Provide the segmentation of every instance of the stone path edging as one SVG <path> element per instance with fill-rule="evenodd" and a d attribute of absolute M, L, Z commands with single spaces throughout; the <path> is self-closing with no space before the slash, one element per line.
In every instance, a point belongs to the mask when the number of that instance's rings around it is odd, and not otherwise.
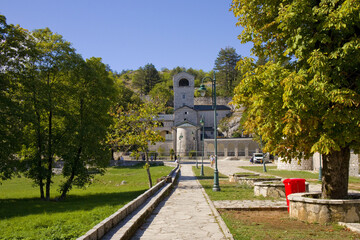
<path fill-rule="evenodd" d="M 343 226 L 351 230 L 352 231 L 360 234 L 360 223 L 351 223 L 339 222 L 337 223 L 341 226 Z"/>
<path fill-rule="evenodd" d="M 214 201 L 211 201 L 205 190 L 200 183 L 198 179 L 197 178 L 197 182 L 201 187 L 202 192 L 214 215 L 214 216 L 220 227 L 220 228 L 224 234 L 227 239 L 234 240 L 233 236 L 222 218 L 216 208 L 213 202 Z"/>
<path fill-rule="evenodd" d="M 180 168 L 178 164 L 177 167 L 172 170 L 168 176 L 171 176 L 172 182 L 168 184 L 163 180 L 127 204 L 110 216 L 95 226 L 85 234 L 76 240 L 95 240 L 100 239 L 114 227 L 116 226 L 124 219 L 132 213 L 138 208 L 142 207 L 141 213 L 134 216 L 137 219 L 131 219 L 131 221 L 128 221 L 128 225 L 122 230 L 123 236 L 117 235 L 117 239 L 129 239 L 132 235 L 143 222 L 151 213 L 156 206 L 162 201 L 165 196 L 169 193 L 176 182 L 179 176 Z M 150 198 L 153 196 L 152 200 Z"/>

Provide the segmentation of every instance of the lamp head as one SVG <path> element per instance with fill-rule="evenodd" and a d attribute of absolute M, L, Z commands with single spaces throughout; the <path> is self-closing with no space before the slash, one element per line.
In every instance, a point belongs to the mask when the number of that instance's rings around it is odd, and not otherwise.
<path fill-rule="evenodd" d="M 200 93 L 202 97 L 204 97 L 206 93 L 206 88 L 204 84 L 201 84 L 198 90 Z"/>
<path fill-rule="evenodd" d="M 202 117 L 200 120 L 200 125 L 203 126 L 204 125 L 204 121 Z"/>

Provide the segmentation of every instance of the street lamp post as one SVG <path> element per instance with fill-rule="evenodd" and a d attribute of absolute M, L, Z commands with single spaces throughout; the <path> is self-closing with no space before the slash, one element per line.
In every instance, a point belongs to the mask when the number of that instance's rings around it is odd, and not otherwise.
<path fill-rule="evenodd" d="M 183 137 L 182 133 L 181 132 L 179 138 L 180 144 L 179 142 L 180 146 L 179 151 L 179 156 L 177 157 L 179 157 L 178 161 L 180 162 L 181 150 L 181 141 Z"/>
<path fill-rule="evenodd" d="M 198 170 L 198 161 L 197 157 L 198 147 L 198 141 L 196 141 L 196 150 L 195 154 L 196 162 L 196 167 Z M 193 139 L 195 142 L 195 139 L 198 139 L 194 137 L 194 132 L 192 132 Z"/>
<path fill-rule="evenodd" d="M 214 143 L 215 157 L 215 161 L 214 180 L 213 191 L 220 191 L 219 181 L 219 177 L 217 163 L 217 126 L 216 99 L 216 83 L 215 72 L 214 70 L 213 77 L 213 78 L 207 76 L 202 79 L 201 84 L 199 90 L 201 94 L 201 96 L 205 96 L 206 88 L 204 84 L 203 85 L 203 80 L 207 78 L 211 80 L 212 84 L 212 104 L 214 112 Z"/>
<path fill-rule="evenodd" d="M 201 164 L 201 168 L 200 175 L 203 176 L 204 176 L 204 168 L 203 164 L 204 154 L 204 123 L 203 116 L 200 121 L 200 123 L 202 127 L 202 142 L 203 140 L 202 147 L 202 155 Z"/>

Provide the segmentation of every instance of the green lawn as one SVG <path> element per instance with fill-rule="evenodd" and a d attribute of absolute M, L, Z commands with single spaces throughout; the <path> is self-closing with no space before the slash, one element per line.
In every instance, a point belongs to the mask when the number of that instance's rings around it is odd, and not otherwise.
<path fill-rule="evenodd" d="M 0 226 L 1 232 L 0 239 L 75 239 L 85 233 L 95 225 L 104 219 L 148 189 L 148 181 L 146 172 L 141 165 L 132 167 L 116 168 L 109 168 L 105 175 L 96 177 L 92 184 L 85 189 L 73 189 L 66 200 L 62 202 L 40 200 L 38 187 L 33 187 L 31 180 L 24 178 L 16 178 L 11 180 L 3 181 L 0 187 Z M 156 184 L 156 179 L 169 173 L 172 169 L 171 167 L 161 166 L 151 167 L 153 183 Z M 60 194 L 57 191 L 61 176 L 55 176 L 52 188 L 52 198 Z M 128 183 L 121 185 L 123 180 Z"/>
<path fill-rule="evenodd" d="M 222 178 L 227 178 L 219 181 L 221 191 L 217 192 L 211 191 L 214 183 L 214 170 L 209 167 L 204 167 L 204 176 L 200 176 L 200 168 L 193 167 L 193 171 L 199 180 L 208 195 L 212 201 L 223 200 L 262 200 L 266 199 L 262 196 L 254 196 L 254 192 L 253 188 L 245 184 L 233 183 L 229 182 L 227 176 L 220 174 L 219 177 Z M 268 199 L 274 199 L 272 198 L 265 198 Z"/>
<path fill-rule="evenodd" d="M 308 181 L 318 181 L 318 173 L 314 173 L 306 171 L 296 171 L 282 170 L 278 170 L 276 166 L 266 166 L 267 172 L 265 173 L 277 176 L 284 178 L 303 178 L 307 180 Z M 244 169 L 249 170 L 261 173 L 264 173 L 263 170 L 263 166 L 245 166 L 240 168 Z"/>

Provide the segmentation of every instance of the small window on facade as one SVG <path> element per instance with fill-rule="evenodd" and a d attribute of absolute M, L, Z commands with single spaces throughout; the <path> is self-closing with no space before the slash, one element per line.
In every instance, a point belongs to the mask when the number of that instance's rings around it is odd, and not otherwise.
<path fill-rule="evenodd" d="M 184 118 L 184 122 L 185 121 L 188 119 Z"/>
<path fill-rule="evenodd" d="M 187 112 L 183 113 L 186 115 L 189 113 Z"/>
<path fill-rule="evenodd" d="M 185 99 L 186 97 L 185 93 L 184 95 L 183 93 L 182 98 Z"/>

